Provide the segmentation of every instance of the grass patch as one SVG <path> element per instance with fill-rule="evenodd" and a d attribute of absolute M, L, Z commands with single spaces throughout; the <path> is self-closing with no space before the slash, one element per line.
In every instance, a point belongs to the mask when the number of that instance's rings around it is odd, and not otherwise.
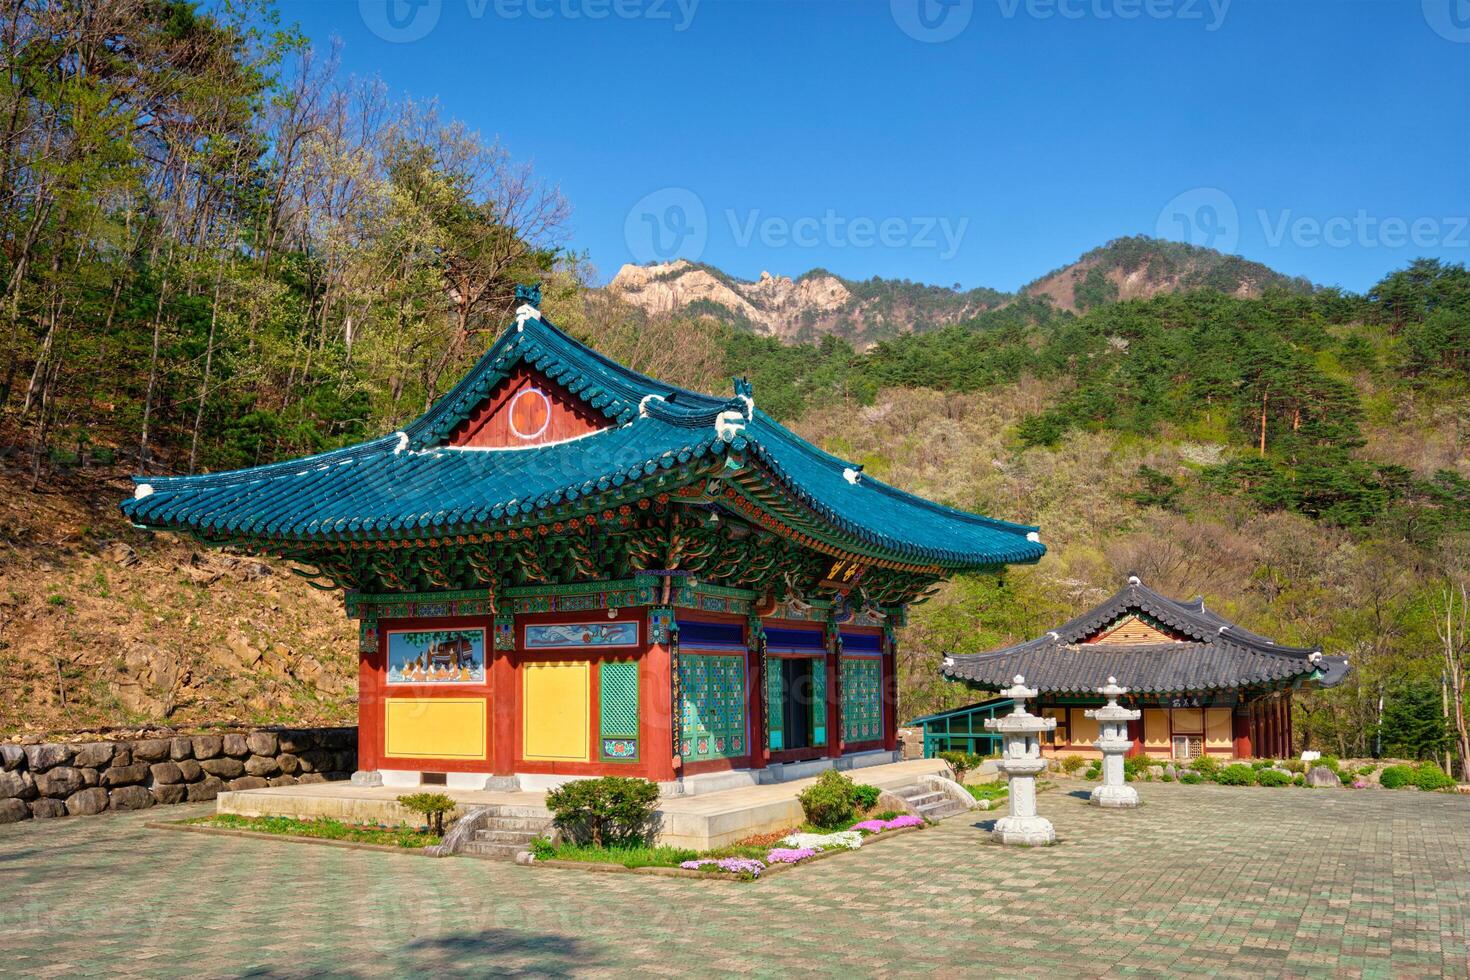
<path fill-rule="evenodd" d="M 997 780 L 992 782 L 977 784 L 966 784 L 964 788 L 976 799 L 992 801 L 1005 798 L 1008 794 L 1008 785 L 1006 781 Z"/>
<path fill-rule="evenodd" d="M 231 814 L 217 814 L 185 821 L 190 824 L 226 829 L 409 848 L 420 848 L 440 843 L 440 836 L 404 827 L 396 828 L 354 825 L 328 818 L 305 820 L 282 817 L 249 817 Z"/>
<path fill-rule="evenodd" d="M 653 867 L 677 867 L 682 861 L 693 860 L 700 856 L 698 852 L 692 849 L 664 846 L 652 846 L 602 847 L 590 845 L 563 844 L 552 849 L 546 859 L 592 863 L 618 864 L 628 868 Z"/>

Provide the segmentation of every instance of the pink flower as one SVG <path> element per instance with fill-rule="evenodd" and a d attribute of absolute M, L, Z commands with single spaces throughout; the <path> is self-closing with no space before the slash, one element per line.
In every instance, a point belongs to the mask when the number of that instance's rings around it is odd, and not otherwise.
<path fill-rule="evenodd" d="M 849 829 L 869 833 L 879 833 L 888 827 L 884 821 L 874 819 L 870 819 L 855 824 Z"/>
<path fill-rule="evenodd" d="M 885 829 L 896 829 L 907 827 L 923 826 L 925 822 L 923 818 L 916 815 L 908 814 L 899 816 L 886 822 Z"/>
<path fill-rule="evenodd" d="M 793 864 L 815 855 L 819 852 L 812 848 L 774 848 L 767 854 L 767 863 L 773 864 L 778 863 L 786 863 Z"/>

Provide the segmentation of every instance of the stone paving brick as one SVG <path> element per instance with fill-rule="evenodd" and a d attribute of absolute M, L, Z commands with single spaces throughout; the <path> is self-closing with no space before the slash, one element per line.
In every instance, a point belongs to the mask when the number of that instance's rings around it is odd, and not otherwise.
<path fill-rule="evenodd" d="M 0 826 L 0 973 L 38 976 L 400 976 L 407 973 L 494 974 L 839 976 L 944 973 L 991 975 L 1137 975 L 1470 976 L 1470 796 L 1146 784 L 1136 811 L 1100 811 L 1062 790 L 1041 795 L 1041 809 L 1062 836 L 1058 846 L 1030 851 L 988 844 L 980 812 L 754 884 L 533 869 L 466 859 L 447 860 L 147 829 L 157 810 Z M 201 805 L 169 808 L 168 818 L 210 811 Z"/>

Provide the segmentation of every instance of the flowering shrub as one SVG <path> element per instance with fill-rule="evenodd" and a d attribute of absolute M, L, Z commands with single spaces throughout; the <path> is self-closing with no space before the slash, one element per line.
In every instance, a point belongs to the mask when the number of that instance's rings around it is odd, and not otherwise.
<path fill-rule="evenodd" d="M 767 864 L 773 864 L 782 863 L 793 864 L 815 855 L 820 852 L 812 848 L 774 848 L 767 854 Z"/>
<path fill-rule="evenodd" d="M 731 857 L 718 859 L 704 859 L 685 861 L 680 864 L 680 868 L 688 870 L 701 870 L 713 864 L 717 870 L 741 875 L 742 877 L 757 878 L 766 867 L 761 861 L 750 858 L 743 858 Z"/>
<path fill-rule="evenodd" d="M 849 830 L 827 834 L 795 833 L 782 839 L 781 845 L 794 848 L 811 848 L 822 850 L 841 848 L 858 849 L 861 845 L 862 836 L 860 832 Z"/>

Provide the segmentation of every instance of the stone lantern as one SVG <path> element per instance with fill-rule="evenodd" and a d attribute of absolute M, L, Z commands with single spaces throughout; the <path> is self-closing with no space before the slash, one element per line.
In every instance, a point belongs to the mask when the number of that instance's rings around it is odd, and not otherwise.
<path fill-rule="evenodd" d="M 1027 712 L 1024 701 L 1037 696 L 1037 690 L 1024 687 L 1024 676 L 1017 675 L 1011 688 L 1001 691 L 1001 695 L 1015 700 L 1015 710 L 1005 717 L 986 719 L 986 728 L 999 733 L 1003 741 L 1002 756 L 996 768 L 1008 778 L 1010 814 L 996 822 L 992 837 L 1000 843 L 1032 846 L 1053 843 L 1056 837 L 1052 823 L 1036 813 L 1036 776 L 1048 766 L 1041 754 L 1041 734 L 1055 729 L 1057 719 L 1038 717 Z"/>
<path fill-rule="evenodd" d="M 1102 773 L 1103 782 L 1092 791 L 1090 802 L 1099 806 L 1125 808 L 1138 806 L 1139 800 L 1136 790 L 1125 782 L 1124 757 L 1133 744 L 1127 733 L 1127 723 L 1141 718 L 1141 711 L 1121 707 L 1116 700 L 1129 690 L 1117 685 L 1116 678 L 1109 676 L 1106 685 L 1095 690 L 1109 700 L 1104 707 L 1086 710 L 1085 715 L 1099 722 L 1099 739 L 1093 744 L 1103 755 Z"/>

